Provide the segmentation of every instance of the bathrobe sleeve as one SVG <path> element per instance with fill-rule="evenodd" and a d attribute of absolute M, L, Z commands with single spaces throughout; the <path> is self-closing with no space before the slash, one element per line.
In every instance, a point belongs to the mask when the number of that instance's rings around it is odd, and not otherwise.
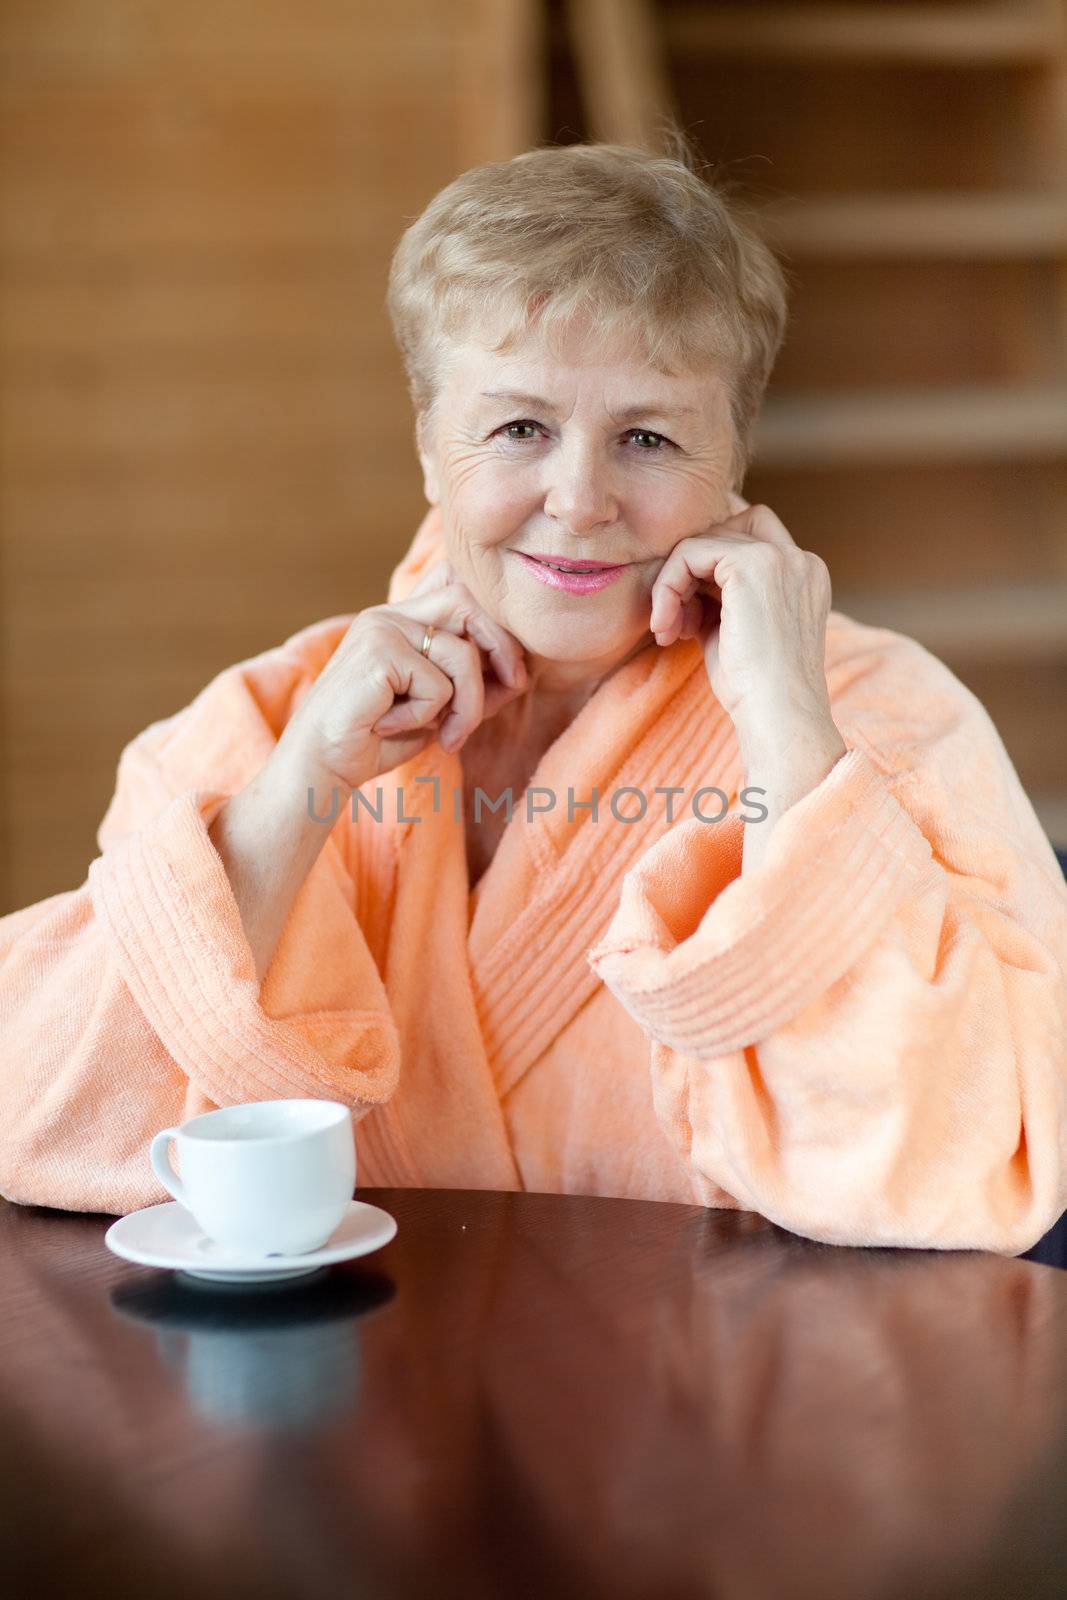
<path fill-rule="evenodd" d="M 263 655 L 224 670 L 179 714 L 144 730 L 121 752 L 115 792 L 97 834 L 100 851 L 82 885 L 0 919 L 0 1193 L 16 1203 L 119 1213 L 168 1199 L 149 1165 L 148 1145 L 155 1132 L 205 1110 L 258 1099 L 321 1097 L 347 1102 L 357 1117 L 389 1097 L 398 1080 L 399 1044 L 382 981 L 355 916 L 352 885 L 335 827 L 302 886 L 261 987 L 230 883 L 207 832 L 221 804 L 260 771 L 294 708 L 344 632 L 346 620 L 317 625 Z"/>
<path fill-rule="evenodd" d="M 653 1099 L 660 1125 L 688 1160 L 702 1202 L 753 1210 L 799 1235 L 835 1244 L 980 1249 L 1015 1255 L 1033 1246 L 1067 1206 L 1067 889 L 1053 852 L 986 709 L 949 669 L 916 642 L 887 630 L 859 629 L 864 642 L 828 676 L 833 714 L 848 751 L 815 788 L 778 817 L 759 868 L 742 876 L 744 822 L 738 812 L 716 825 L 681 819 L 629 870 L 606 935 L 588 952 L 589 964 L 650 1038 Z"/>

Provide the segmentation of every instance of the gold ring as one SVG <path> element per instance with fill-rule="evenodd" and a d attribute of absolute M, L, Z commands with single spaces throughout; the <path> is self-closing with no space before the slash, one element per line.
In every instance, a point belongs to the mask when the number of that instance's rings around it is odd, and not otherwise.
<path fill-rule="evenodd" d="M 428 652 L 432 638 L 436 630 L 434 624 L 428 624 L 426 627 L 421 647 L 420 652 L 424 657 L 428 657 Z"/>

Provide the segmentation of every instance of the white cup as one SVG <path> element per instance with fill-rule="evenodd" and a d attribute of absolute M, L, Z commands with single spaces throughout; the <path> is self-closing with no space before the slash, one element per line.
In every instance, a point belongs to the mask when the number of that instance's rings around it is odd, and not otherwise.
<path fill-rule="evenodd" d="M 306 1253 L 323 1245 L 340 1223 L 352 1199 L 356 1173 L 356 1154 L 351 1109 L 342 1103 L 312 1098 L 252 1102 L 204 1113 L 177 1127 L 164 1128 L 153 1138 L 149 1152 L 152 1165 L 162 1184 L 193 1216 L 205 1234 L 226 1250 L 258 1257 Z M 181 1178 L 170 1165 L 168 1147 L 171 1138 L 178 1146 Z"/>

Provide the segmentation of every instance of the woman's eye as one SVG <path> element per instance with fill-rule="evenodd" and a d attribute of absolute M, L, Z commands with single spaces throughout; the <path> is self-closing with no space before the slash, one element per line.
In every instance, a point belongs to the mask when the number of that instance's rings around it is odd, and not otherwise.
<path fill-rule="evenodd" d="M 631 429 L 628 436 L 655 441 L 652 445 L 643 444 L 638 447 L 645 453 L 655 453 L 671 443 L 665 436 L 649 430 Z M 528 433 L 521 436 L 511 431 L 518 429 L 530 429 L 536 432 L 539 425 L 526 419 L 505 424 L 500 432 L 506 437 L 517 442 L 525 442 L 532 436 Z"/>

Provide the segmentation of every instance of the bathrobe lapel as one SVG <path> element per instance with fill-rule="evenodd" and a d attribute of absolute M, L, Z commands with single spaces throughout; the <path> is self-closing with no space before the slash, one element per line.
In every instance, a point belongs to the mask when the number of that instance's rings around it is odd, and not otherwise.
<path fill-rule="evenodd" d="M 605 682 L 542 759 L 527 792 L 540 804 L 539 788 L 555 797 L 555 808 L 528 821 L 524 796 L 478 889 L 468 940 L 468 955 L 482 1035 L 500 1095 L 509 1093 L 601 984 L 586 962 L 586 952 L 603 935 L 617 906 L 624 874 L 667 829 L 667 799 L 656 787 L 674 786 L 686 792 L 674 798 L 678 816 L 700 786 L 718 783 L 730 795 L 718 758 L 709 764 L 709 746 L 732 744 L 732 727 L 710 692 L 698 643 L 685 641 L 663 650 L 653 644 Z M 567 821 L 568 790 L 574 790 L 574 821 Z M 597 790 L 596 821 L 588 805 Z M 710 796 L 711 815 L 719 808 Z"/>

